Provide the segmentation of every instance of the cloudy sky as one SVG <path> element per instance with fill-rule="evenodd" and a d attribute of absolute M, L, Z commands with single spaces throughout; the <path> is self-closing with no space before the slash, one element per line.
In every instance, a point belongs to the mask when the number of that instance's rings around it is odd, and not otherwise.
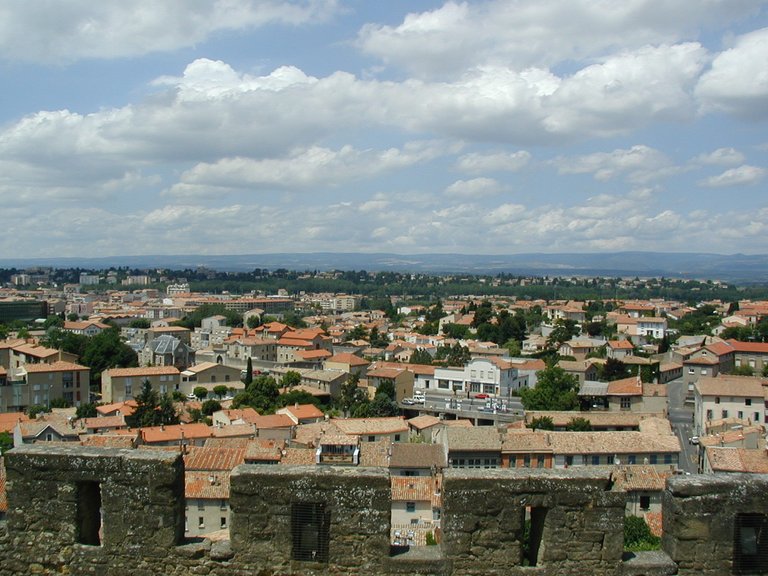
<path fill-rule="evenodd" d="M 292 252 L 502 253 L 630 250 L 768 253 L 768 0 L 491 0 L 487 1 L 365 0 L 0 0 L 0 257 L 15 257 Z"/>

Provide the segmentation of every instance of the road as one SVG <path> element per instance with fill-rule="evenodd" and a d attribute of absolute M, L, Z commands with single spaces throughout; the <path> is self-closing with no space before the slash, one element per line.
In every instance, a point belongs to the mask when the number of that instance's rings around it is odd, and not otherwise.
<path fill-rule="evenodd" d="M 491 399 L 466 398 L 466 396 L 435 393 L 427 391 L 424 404 L 406 405 L 401 406 L 405 409 L 422 411 L 434 414 L 442 413 L 451 414 L 461 417 L 487 419 L 492 419 L 497 415 L 503 422 L 508 416 L 509 421 L 519 420 L 523 413 L 523 407 L 518 398 L 498 399 L 492 400 L 506 403 L 506 411 L 500 409 L 494 412 L 492 407 L 489 407 Z"/>
<path fill-rule="evenodd" d="M 684 402 L 688 391 L 681 378 L 667 383 L 669 418 L 673 431 L 680 441 L 681 446 L 680 461 L 679 465 L 680 469 L 693 474 L 698 472 L 698 446 L 690 444 L 689 440 L 693 435 L 693 406 Z"/>

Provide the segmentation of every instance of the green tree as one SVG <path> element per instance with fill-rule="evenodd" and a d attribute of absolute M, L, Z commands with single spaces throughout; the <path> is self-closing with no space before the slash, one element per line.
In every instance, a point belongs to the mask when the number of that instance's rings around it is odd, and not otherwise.
<path fill-rule="evenodd" d="M 631 374 L 626 364 L 620 360 L 613 358 L 608 358 L 600 370 L 601 379 L 608 382 L 629 377 Z"/>
<path fill-rule="evenodd" d="M 577 324 L 574 320 L 564 319 L 557 319 L 551 332 L 547 339 L 547 347 L 553 349 L 559 348 L 563 343 L 568 341 L 579 334 L 579 330 Z"/>
<path fill-rule="evenodd" d="M 244 382 L 246 386 L 250 385 L 253 381 L 253 369 L 252 360 L 250 356 L 247 359 L 247 363 L 245 373 Z"/>
<path fill-rule="evenodd" d="M 221 410 L 221 405 L 219 401 L 214 399 L 210 399 L 203 402 L 201 409 L 202 414 L 207 416 L 211 416 L 215 412 Z"/>
<path fill-rule="evenodd" d="M 318 399 L 310 393 L 303 390 L 290 390 L 289 392 L 280 395 L 278 399 L 278 405 L 282 407 L 299 404 L 300 405 L 312 404 L 318 406 L 320 403 Z"/>
<path fill-rule="evenodd" d="M 535 388 L 522 388 L 521 393 L 521 402 L 526 410 L 547 410 L 564 411 L 577 409 L 578 403 L 578 381 L 576 377 L 565 372 L 561 367 L 551 366 L 537 372 L 537 383 Z"/>
<path fill-rule="evenodd" d="M 130 321 L 131 322 L 127 325 L 131 328 L 146 329 L 150 328 L 151 324 L 149 319 L 143 318 L 137 318 Z"/>
<path fill-rule="evenodd" d="M 100 386 L 102 372 L 108 368 L 117 367 L 134 367 L 138 365 L 138 355 L 133 349 L 122 341 L 118 327 L 109 327 L 88 340 L 81 358 L 82 362 L 91 369 L 91 384 Z"/>
<path fill-rule="evenodd" d="M 53 327 L 57 327 L 60 328 L 64 326 L 64 321 L 61 316 L 55 314 L 53 315 L 49 315 L 45 320 L 42 327 L 46 330 Z"/>
<path fill-rule="evenodd" d="M 653 535 L 644 518 L 633 516 L 625 516 L 624 521 L 624 548 L 631 551 L 650 550 L 660 549 L 660 538 Z"/>
<path fill-rule="evenodd" d="M 222 398 L 228 393 L 229 389 L 226 385 L 222 384 L 214 386 L 213 391 L 218 397 L 220 399 Z"/>
<path fill-rule="evenodd" d="M 430 353 L 423 349 L 416 349 L 411 355 L 408 361 L 411 364 L 428 365 L 432 365 L 432 357 Z"/>
<path fill-rule="evenodd" d="M 529 428 L 536 430 L 554 430 L 554 423 L 552 418 L 548 416 L 540 416 L 532 418 Z"/>
<path fill-rule="evenodd" d="M 368 335 L 366 328 L 361 324 L 357 324 L 349 334 L 348 337 L 349 340 L 353 340 L 366 339 Z"/>
<path fill-rule="evenodd" d="M 264 375 L 260 375 L 245 389 L 250 398 L 249 405 L 262 414 L 273 413 L 276 407 L 279 394 L 278 386 L 274 378 Z"/>
<path fill-rule="evenodd" d="M 748 365 L 742 365 L 734 368 L 732 372 L 733 375 L 742 376 L 754 376 L 754 368 Z"/>
<path fill-rule="evenodd" d="M 377 393 L 374 398 L 370 403 L 370 410 L 369 417 L 383 417 L 396 416 L 400 414 L 400 409 L 396 402 L 385 393 Z"/>
<path fill-rule="evenodd" d="M 280 383 L 281 387 L 286 388 L 291 388 L 300 384 L 301 382 L 301 374 L 295 371 L 289 370 L 283 376 Z"/>
<path fill-rule="evenodd" d="M 386 396 L 389 400 L 394 400 L 396 396 L 395 384 L 392 379 L 382 379 L 378 386 L 376 391 L 376 395 L 382 395 Z"/>
<path fill-rule="evenodd" d="M 359 375 L 353 374 L 342 384 L 338 400 L 338 405 L 341 411 L 345 413 L 351 413 L 354 407 L 360 404 L 368 402 L 366 391 L 359 387 Z"/>
<path fill-rule="evenodd" d="M 77 407 L 76 412 L 76 418 L 93 418 L 97 416 L 96 404 L 90 403 L 85 403 Z"/>
<path fill-rule="evenodd" d="M 38 414 L 45 413 L 49 411 L 45 406 L 39 405 L 32 405 L 27 409 L 27 413 L 30 419 L 35 419 Z"/>
<path fill-rule="evenodd" d="M 206 387 L 202 386 L 198 386 L 193 388 L 193 395 L 198 398 L 201 402 L 206 399 L 208 395 L 208 391 Z"/>
<path fill-rule="evenodd" d="M 0 456 L 13 447 L 13 438 L 11 434 L 5 430 L 0 433 Z"/>
<path fill-rule="evenodd" d="M 254 314 L 250 316 L 249 316 L 246 322 L 247 327 L 251 329 L 255 329 L 261 325 L 261 320 L 259 316 L 260 315 Z"/>
<path fill-rule="evenodd" d="M 593 431 L 592 430 L 591 422 L 587 419 L 583 417 L 575 417 L 570 420 L 566 425 L 566 431 L 585 432 Z"/>

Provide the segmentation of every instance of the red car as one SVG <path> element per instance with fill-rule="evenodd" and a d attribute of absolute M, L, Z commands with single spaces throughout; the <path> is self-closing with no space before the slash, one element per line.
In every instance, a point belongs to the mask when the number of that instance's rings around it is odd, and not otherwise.
<path fill-rule="evenodd" d="M 489 395 L 485 393 L 478 393 L 480 394 L 476 394 L 475 397 L 477 399 L 485 399 L 489 398 Z"/>

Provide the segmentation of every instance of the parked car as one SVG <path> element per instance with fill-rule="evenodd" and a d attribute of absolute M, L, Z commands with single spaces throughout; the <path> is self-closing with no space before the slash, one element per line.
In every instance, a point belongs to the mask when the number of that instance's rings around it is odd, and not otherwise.
<path fill-rule="evenodd" d="M 689 439 L 689 443 L 693 445 L 697 445 L 700 443 L 700 439 L 699 436 L 694 436 L 690 438 Z"/>
<path fill-rule="evenodd" d="M 489 394 L 485 393 L 478 393 L 480 394 L 476 394 L 475 397 L 477 399 L 486 399 L 490 397 Z"/>

